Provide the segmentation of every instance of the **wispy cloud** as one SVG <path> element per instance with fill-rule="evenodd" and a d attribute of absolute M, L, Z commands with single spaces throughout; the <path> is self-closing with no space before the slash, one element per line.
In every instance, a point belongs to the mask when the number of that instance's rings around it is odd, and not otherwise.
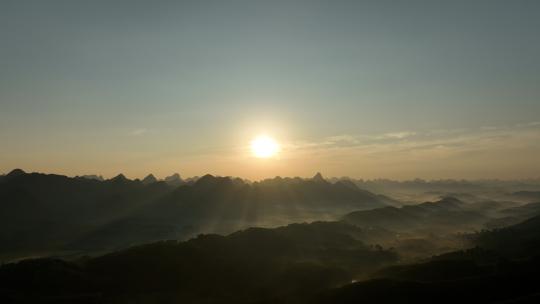
<path fill-rule="evenodd" d="M 458 146 L 465 147 L 476 147 L 489 144 L 491 145 L 500 144 L 504 146 L 508 145 L 508 141 L 518 141 L 523 140 L 523 144 L 532 145 L 537 143 L 524 140 L 527 138 L 540 136 L 540 122 L 529 122 L 514 126 L 498 127 L 488 126 L 484 126 L 477 129 L 458 129 L 423 132 L 403 131 L 379 134 L 350 135 L 350 134 L 331 136 L 319 141 L 297 143 L 296 147 L 342 148 L 383 147 L 392 147 L 392 149 L 399 147 L 396 151 L 416 149 L 423 149 L 433 147 L 454 147 Z"/>
<path fill-rule="evenodd" d="M 314 163 L 325 163 L 337 166 L 349 166 L 352 176 L 369 173 L 375 176 L 380 176 L 387 172 L 394 176 L 395 172 L 415 174 L 426 176 L 450 176 L 450 172 L 454 172 L 456 177 L 485 176 L 489 175 L 503 177 L 513 173 L 515 178 L 534 174 L 540 167 L 537 160 L 540 153 L 540 123 L 529 122 L 517 125 L 492 128 L 480 127 L 476 128 L 423 132 L 404 131 L 380 134 L 348 135 L 338 135 L 311 142 L 298 142 L 290 146 L 291 157 L 301 159 L 312 159 Z"/>
<path fill-rule="evenodd" d="M 380 138 L 387 139 L 387 138 L 392 139 L 402 139 L 416 135 L 416 132 L 406 131 L 400 131 L 402 132 L 398 132 L 386 133 L 380 136 Z"/>
<path fill-rule="evenodd" d="M 533 122 L 522 123 L 515 125 L 518 127 L 533 127 L 540 126 L 540 121 L 531 121 Z"/>

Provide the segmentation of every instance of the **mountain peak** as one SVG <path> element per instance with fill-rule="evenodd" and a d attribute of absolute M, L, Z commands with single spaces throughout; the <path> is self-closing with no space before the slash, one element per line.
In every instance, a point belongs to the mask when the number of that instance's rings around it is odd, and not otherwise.
<path fill-rule="evenodd" d="M 103 181 L 104 179 L 101 175 L 91 174 L 87 175 L 78 176 L 80 177 L 78 178 L 84 179 L 95 180 L 99 181 Z"/>
<path fill-rule="evenodd" d="M 173 186 L 177 186 L 181 185 L 183 181 L 178 173 L 175 173 L 170 176 L 164 178 L 164 180 L 168 185 Z"/>
<path fill-rule="evenodd" d="M 18 168 L 11 171 L 11 172 L 6 175 L 6 177 L 13 177 L 20 176 L 26 174 L 26 172 L 21 169 Z"/>
<path fill-rule="evenodd" d="M 219 178 L 210 174 L 206 174 L 200 178 L 195 182 L 195 185 L 199 186 L 206 185 L 215 185 L 219 179 Z"/>
<path fill-rule="evenodd" d="M 323 182 L 327 181 L 325 180 L 320 172 L 317 172 L 315 176 L 312 179 L 315 181 L 325 181 Z"/>
<path fill-rule="evenodd" d="M 437 202 L 440 203 L 452 204 L 459 205 L 463 205 L 463 202 L 457 198 L 450 196 L 443 196 L 445 197 L 441 197 L 441 199 Z"/>
<path fill-rule="evenodd" d="M 212 181 L 216 179 L 216 177 L 211 174 L 205 174 L 205 175 L 201 177 L 196 181 L 199 182 L 203 182 L 203 183 L 208 181 Z"/>
<path fill-rule="evenodd" d="M 342 179 L 337 182 L 336 181 L 336 185 L 341 185 L 349 188 L 352 189 L 358 190 L 359 189 L 357 185 L 352 182 L 351 180 L 347 179 Z"/>
<path fill-rule="evenodd" d="M 181 178 L 179 174 L 177 173 L 175 173 L 170 176 L 168 176 L 164 179 L 167 180 L 180 180 Z"/>
<path fill-rule="evenodd" d="M 146 176 L 142 181 L 143 184 L 151 184 L 157 182 L 157 180 L 153 174 L 150 174 Z"/>
<path fill-rule="evenodd" d="M 116 176 L 110 179 L 112 181 L 124 181 L 128 180 L 125 176 L 125 174 L 124 176 L 121 172 L 121 174 L 119 174 Z"/>

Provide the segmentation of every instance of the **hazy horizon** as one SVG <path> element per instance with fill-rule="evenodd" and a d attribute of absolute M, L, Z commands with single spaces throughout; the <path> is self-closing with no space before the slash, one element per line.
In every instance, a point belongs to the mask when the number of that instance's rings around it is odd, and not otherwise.
<path fill-rule="evenodd" d="M 429 179 L 419 177 L 400 179 L 395 179 L 382 176 L 369 178 L 350 176 L 337 176 L 327 175 L 320 171 L 313 171 L 311 175 L 278 175 L 256 179 L 252 179 L 242 176 L 226 174 L 218 174 L 210 172 L 192 175 L 183 174 L 180 171 L 167 173 L 160 175 L 149 172 L 143 175 L 131 175 L 120 172 L 110 175 L 105 175 L 98 172 L 93 172 L 70 174 L 53 171 L 49 172 L 26 170 L 23 168 L 14 168 L 5 172 L 0 172 L 0 176 L 4 176 L 15 170 L 23 170 L 25 173 L 30 174 L 34 173 L 43 174 L 61 175 L 69 177 L 89 177 L 94 176 L 103 178 L 105 180 L 114 178 L 120 175 L 124 175 L 127 179 L 134 180 L 138 179 L 142 180 L 147 176 L 152 175 L 158 180 L 163 180 L 168 177 L 178 174 L 182 180 L 185 180 L 202 177 L 206 175 L 210 175 L 220 177 L 240 178 L 252 182 L 256 182 L 276 178 L 295 178 L 310 179 L 320 173 L 324 179 L 329 180 L 350 179 L 354 180 L 375 181 L 381 181 L 386 180 L 396 182 L 404 182 L 420 180 L 427 182 L 450 181 L 480 182 L 485 181 L 517 182 L 526 181 L 540 181 L 540 177 L 518 178 L 478 178 L 474 179 L 458 178 L 435 178 Z"/>

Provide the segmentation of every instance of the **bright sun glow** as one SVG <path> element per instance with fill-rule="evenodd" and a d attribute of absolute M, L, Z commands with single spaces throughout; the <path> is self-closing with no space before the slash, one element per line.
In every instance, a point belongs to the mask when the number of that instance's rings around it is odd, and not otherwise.
<path fill-rule="evenodd" d="M 254 156 L 260 158 L 268 158 L 276 155 L 279 150 L 279 144 L 275 140 L 270 137 L 264 135 L 260 135 L 251 141 L 251 150 Z"/>

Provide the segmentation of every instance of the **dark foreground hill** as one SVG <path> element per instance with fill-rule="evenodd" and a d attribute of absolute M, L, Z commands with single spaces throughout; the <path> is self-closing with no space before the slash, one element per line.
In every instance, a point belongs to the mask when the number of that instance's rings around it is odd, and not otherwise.
<path fill-rule="evenodd" d="M 369 272 L 398 260 L 395 252 L 368 245 L 358 239 L 365 233 L 361 229 L 341 223 L 328 223 L 320 222 L 311 224 L 296 224 L 274 229 L 253 228 L 226 236 L 212 235 L 202 235 L 186 242 L 166 241 L 136 247 L 95 258 L 83 259 L 73 262 L 51 259 L 28 260 L 2 266 L 0 270 L 0 280 L 2 303 L 56 303 L 60 302 L 71 303 L 252 303 L 256 301 L 290 298 L 303 299 L 320 291 L 349 283 L 355 275 Z"/>
<path fill-rule="evenodd" d="M 0 256 L 11 257 L 46 254 L 61 251 L 71 252 L 104 250 L 163 239 L 185 239 L 198 233 L 228 233 L 251 226 L 264 226 L 269 227 L 315 219 L 332 219 L 351 211 L 368 209 L 394 203 L 391 199 L 362 190 L 350 183 L 345 182 L 329 183 L 319 175 L 312 179 L 288 178 L 276 178 L 254 183 L 247 183 L 239 179 L 207 175 L 194 182 L 178 186 L 180 180 L 156 182 L 155 178 L 149 177 L 142 181 L 128 179 L 123 175 L 107 180 L 80 178 L 34 173 L 28 174 L 20 170 L 15 170 L 9 174 L 0 178 Z"/>
<path fill-rule="evenodd" d="M 477 247 L 463 251 L 459 251 L 437 256 L 423 263 L 390 267 L 373 274 L 373 280 L 351 284 L 324 292 L 306 301 L 313 304 L 340 303 L 537 303 L 540 299 L 540 286 L 537 282 L 540 272 L 540 217 L 535 217 L 520 224 L 499 230 L 484 232 L 472 236 Z"/>
<path fill-rule="evenodd" d="M 396 252 L 376 246 L 370 246 L 360 240 L 368 231 L 342 223 L 330 223 L 296 224 L 274 229 L 249 229 L 226 236 L 203 235 L 186 242 L 160 242 L 132 248 L 94 258 L 79 259 L 71 262 L 52 259 L 27 260 L 0 267 L 1 303 L 302 303 L 306 304 L 343 303 L 537 303 L 540 290 L 537 279 L 540 274 L 540 218 L 535 217 L 517 226 L 470 236 L 477 246 L 467 250 L 446 253 L 415 264 L 399 264 Z M 363 281 L 355 283 L 350 281 L 362 277 Z M 506 244 L 512 245 L 512 250 L 508 250 Z"/>

